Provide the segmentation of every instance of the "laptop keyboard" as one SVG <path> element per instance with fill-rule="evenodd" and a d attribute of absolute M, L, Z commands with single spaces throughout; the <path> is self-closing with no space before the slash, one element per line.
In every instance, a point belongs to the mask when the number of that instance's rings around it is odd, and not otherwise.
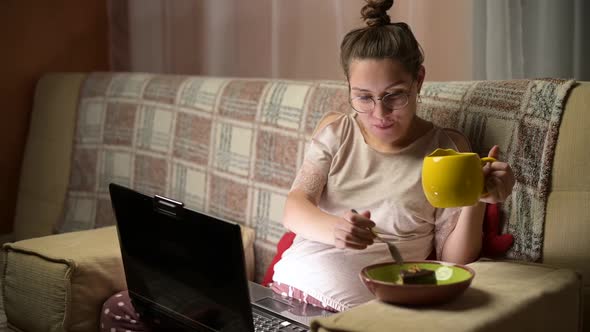
<path fill-rule="evenodd" d="M 254 322 L 255 332 L 280 331 L 290 331 L 299 332 L 310 331 L 306 328 L 300 327 L 293 324 L 287 321 L 281 319 L 268 317 L 261 314 L 253 310 L 253 316 Z"/>

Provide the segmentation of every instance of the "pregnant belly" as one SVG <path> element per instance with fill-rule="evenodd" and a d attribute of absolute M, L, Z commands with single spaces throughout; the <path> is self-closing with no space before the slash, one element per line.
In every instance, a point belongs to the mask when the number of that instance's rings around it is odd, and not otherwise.
<path fill-rule="evenodd" d="M 356 305 L 363 303 L 374 298 L 362 283 L 359 277 L 359 273 L 363 267 L 372 264 L 389 261 L 391 260 L 388 250 L 384 244 L 376 244 L 362 251 L 357 250 L 341 249 L 326 247 L 322 250 L 318 250 L 317 245 L 325 246 L 321 244 L 309 243 L 305 245 L 300 245 L 285 252 L 281 260 L 275 265 L 274 280 L 286 284 L 293 286 L 321 300 L 338 302 L 341 307 L 336 309 L 344 310 Z"/>

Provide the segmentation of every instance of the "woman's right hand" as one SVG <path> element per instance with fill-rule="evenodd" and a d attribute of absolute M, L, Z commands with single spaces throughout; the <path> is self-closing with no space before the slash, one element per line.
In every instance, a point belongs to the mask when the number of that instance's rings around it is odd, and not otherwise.
<path fill-rule="evenodd" d="M 335 225 L 334 230 L 334 245 L 338 248 L 363 249 L 372 244 L 376 235 L 370 230 L 375 226 L 374 222 L 370 220 L 370 212 L 366 211 L 360 214 L 356 213 L 351 210 L 344 214 Z"/>

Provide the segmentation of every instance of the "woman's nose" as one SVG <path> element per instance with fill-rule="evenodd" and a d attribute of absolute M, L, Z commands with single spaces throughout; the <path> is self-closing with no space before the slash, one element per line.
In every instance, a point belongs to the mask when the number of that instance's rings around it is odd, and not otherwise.
<path fill-rule="evenodd" d="M 391 112 L 391 110 L 386 107 L 382 101 L 383 100 L 380 100 L 376 101 L 375 106 L 373 110 L 373 117 L 377 118 L 378 119 L 385 119 Z"/>

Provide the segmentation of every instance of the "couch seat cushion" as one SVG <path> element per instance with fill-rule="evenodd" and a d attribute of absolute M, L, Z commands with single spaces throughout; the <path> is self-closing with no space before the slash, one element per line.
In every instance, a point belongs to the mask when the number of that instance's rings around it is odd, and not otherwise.
<path fill-rule="evenodd" d="M 113 226 L 91 230 L 61 234 L 21 241 L 3 245 L 5 265 L 2 281 L 4 291 L 3 298 L 8 321 L 12 326 L 25 331 L 88 331 L 97 330 L 100 311 L 103 302 L 114 293 L 126 288 L 120 250 L 118 243 L 116 228 Z M 251 280 L 254 273 L 254 261 L 253 252 L 254 230 L 242 226 L 242 234 L 247 266 L 247 273 Z"/>

